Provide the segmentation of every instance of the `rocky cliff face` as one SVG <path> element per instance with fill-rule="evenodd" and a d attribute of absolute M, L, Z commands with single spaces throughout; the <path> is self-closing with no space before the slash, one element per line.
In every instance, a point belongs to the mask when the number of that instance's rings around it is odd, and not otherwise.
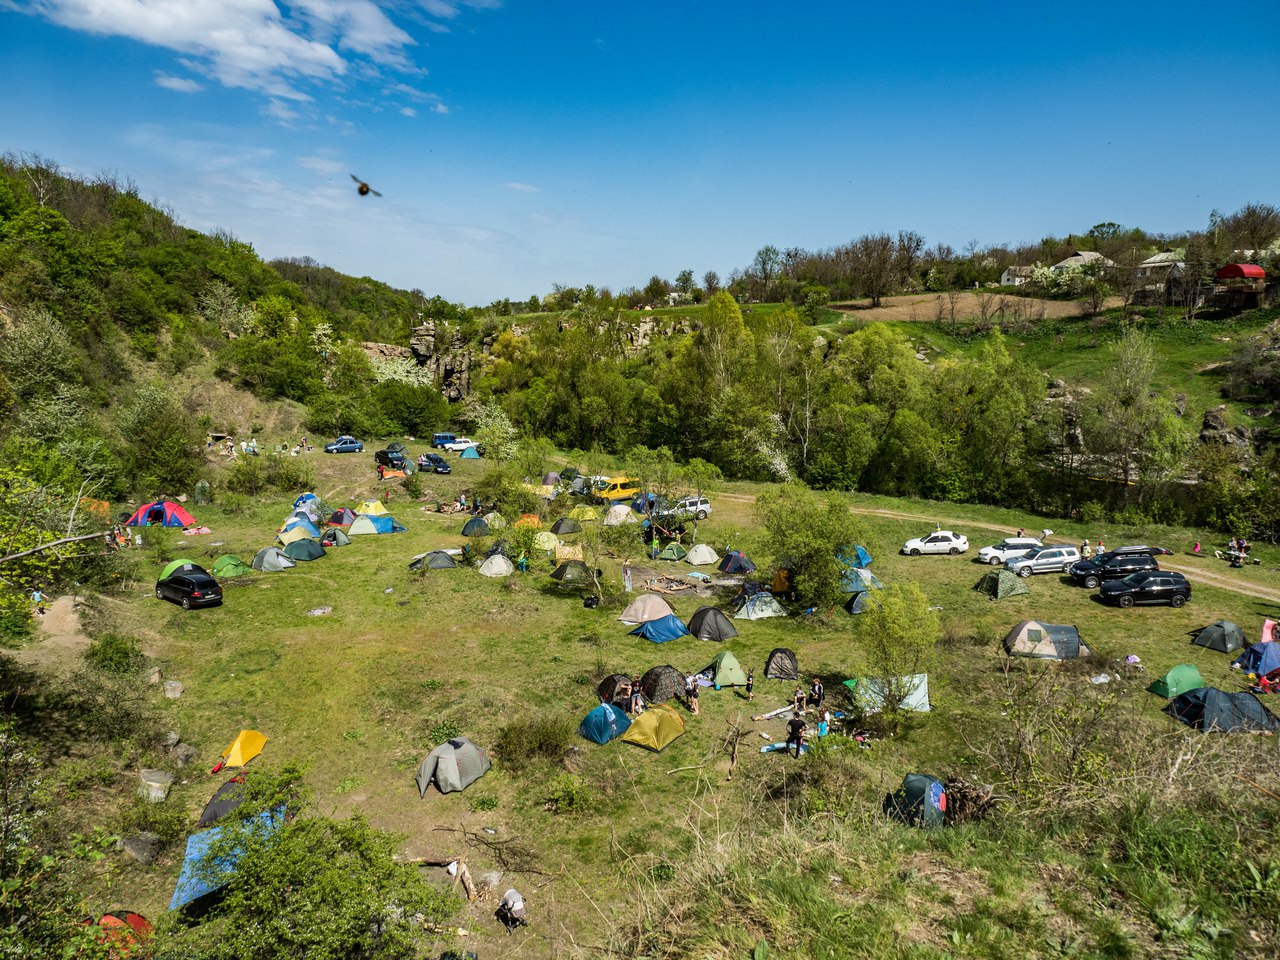
<path fill-rule="evenodd" d="M 434 380 L 440 384 L 442 395 L 450 402 L 459 402 L 469 395 L 471 387 L 471 373 L 473 365 L 479 362 L 479 358 L 473 355 L 473 347 L 465 341 L 460 332 L 451 328 L 446 324 L 437 325 L 433 320 L 413 330 L 409 348 L 416 362 L 421 366 L 427 368 Z M 487 341 L 481 346 L 486 353 L 490 345 Z"/>

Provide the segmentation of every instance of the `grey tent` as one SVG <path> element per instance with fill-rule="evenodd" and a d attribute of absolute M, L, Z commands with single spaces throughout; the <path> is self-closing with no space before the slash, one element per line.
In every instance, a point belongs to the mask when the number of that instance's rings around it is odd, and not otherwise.
<path fill-rule="evenodd" d="M 632 601 L 618 618 L 623 623 L 635 625 L 663 618 L 675 614 L 665 599 L 656 594 L 644 594 Z"/>
<path fill-rule="evenodd" d="M 327 553 L 317 540 L 307 537 L 292 542 L 285 546 L 282 552 L 290 558 L 296 561 L 312 561 L 324 557 Z"/>
<path fill-rule="evenodd" d="M 1009 655 L 1058 660 L 1092 656 L 1092 652 L 1081 640 L 1078 630 L 1074 625 L 1061 625 L 1028 620 L 1016 624 L 1004 638 L 1004 648 Z"/>
<path fill-rule="evenodd" d="M 869 591 L 864 590 L 852 594 L 844 605 L 845 611 L 851 615 L 860 615 L 866 610 L 866 606 L 871 595 Z M 877 605 L 879 605 L 879 600 L 873 600 Z"/>
<path fill-rule="evenodd" d="M 769 679 L 794 680 L 799 678 L 798 658 L 794 651 L 787 648 L 774 648 L 766 659 L 765 676 Z"/>
<path fill-rule="evenodd" d="M 1192 643 L 1216 651 L 1227 653 L 1242 649 L 1245 645 L 1243 631 L 1233 622 L 1225 620 L 1220 620 L 1197 631 Z"/>
<path fill-rule="evenodd" d="M 243 776 L 236 776 L 222 785 L 215 793 L 204 809 L 196 826 L 202 829 L 211 826 L 219 820 L 239 807 L 243 801 L 245 785 Z"/>
<path fill-rule="evenodd" d="M 450 740 L 431 751 L 421 764 L 416 778 L 422 797 L 433 782 L 442 793 L 464 790 L 492 767 L 485 750 L 477 746 L 466 737 L 459 737 Z"/>
<path fill-rule="evenodd" d="M 770 593 L 762 591 L 748 596 L 735 614 L 735 619 L 757 620 L 774 617 L 787 617 L 786 611 Z"/>
<path fill-rule="evenodd" d="M 296 566 L 295 562 L 276 547 L 265 547 L 254 556 L 251 566 L 256 570 L 268 572 L 278 572 Z"/>
<path fill-rule="evenodd" d="M 843 685 L 851 691 L 853 701 L 865 713 L 870 714 L 882 711 L 891 700 L 896 699 L 900 710 L 926 712 L 931 710 L 929 699 L 927 674 L 914 674 L 891 678 L 887 684 L 880 678 L 861 678 L 845 681 Z"/>
<path fill-rule="evenodd" d="M 737 636 L 738 632 L 729 619 L 718 609 L 709 606 L 705 606 L 698 609 L 688 623 L 688 632 L 703 640 L 723 641 Z"/>
<path fill-rule="evenodd" d="M 500 554 L 495 554 L 484 561 L 479 568 L 479 573 L 484 576 L 492 578 L 506 577 L 514 573 L 515 567 L 508 558 Z"/>
<path fill-rule="evenodd" d="M 550 532 L 559 536 L 563 536 L 582 532 L 582 526 L 578 521 L 570 517 L 562 517 L 555 522 L 550 529 Z"/>
<path fill-rule="evenodd" d="M 348 535 L 342 530 L 335 527 L 331 527 L 322 534 L 320 542 L 326 548 L 350 545 L 351 541 Z"/>
<path fill-rule="evenodd" d="M 1007 597 L 1031 593 L 1024 578 L 1018 576 L 1005 568 L 1000 568 L 986 573 L 975 585 L 974 589 L 987 595 L 990 599 L 999 600 Z"/>
<path fill-rule="evenodd" d="M 1253 694 L 1245 692 L 1230 693 L 1211 687 L 1202 687 L 1187 691 L 1174 698 L 1165 709 L 1170 715 L 1199 730 L 1207 732 L 1273 732 L 1276 728 L 1276 721 Z"/>
<path fill-rule="evenodd" d="M 614 674 L 605 678 L 597 687 L 597 693 L 601 702 L 627 707 L 630 695 L 631 678 L 624 674 Z"/>
<path fill-rule="evenodd" d="M 652 667 L 641 678 L 641 689 L 647 701 L 657 703 L 681 696 L 685 689 L 685 679 L 683 674 L 670 665 Z"/>
<path fill-rule="evenodd" d="M 411 570 L 432 569 L 452 569 L 459 566 L 453 557 L 443 551 L 437 550 L 415 556 L 408 565 Z"/>

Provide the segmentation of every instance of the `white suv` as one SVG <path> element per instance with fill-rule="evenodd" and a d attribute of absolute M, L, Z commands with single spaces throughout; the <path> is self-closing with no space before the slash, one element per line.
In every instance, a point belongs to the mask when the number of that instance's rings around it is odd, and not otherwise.
<path fill-rule="evenodd" d="M 457 437 L 454 441 L 444 444 L 443 449 L 452 452 L 460 452 L 465 449 L 472 446 L 477 446 L 476 442 L 466 437 Z"/>
<path fill-rule="evenodd" d="M 708 498 L 704 497 L 691 496 L 682 499 L 674 503 L 670 510 L 675 513 L 688 513 L 693 515 L 699 520 L 705 520 L 713 510 Z"/>
<path fill-rule="evenodd" d="M 1034 548 L 1042 546 L 1042 542 L 1038 538 L 1024 537 L 1009 537 L 997 544 L 981 548 L 978 554 L 978 559 L 982 562 L 992 565 L 999 565 L 1009 560 L 1026 555 Z"/>
<path fill-rule="evenodd" d="M 1021 577 L 1027 577 L 1034 573 L 1069 572 L 1071 566 L 1081 558 L 1077 547 L 1054 544 L 1049 544 L 1033 549 L 1024 556 L 1010 560 L 1005 564 L 1009 570 Z"/>

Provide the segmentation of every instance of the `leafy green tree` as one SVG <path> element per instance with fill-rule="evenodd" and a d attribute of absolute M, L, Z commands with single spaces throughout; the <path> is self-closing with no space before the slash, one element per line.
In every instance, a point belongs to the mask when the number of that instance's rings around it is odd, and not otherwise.
<path fill-rule="evenodd" d="M 14 394 L 21 400 L 29 400 L 38 396 L 50 396 L 69 383 L 77 382 L 78 354 L 66 329 L 48 310 L 37 307 L 22 312 L 14 325 L 0 333 L 0 364 Z"/>
<path fill-rule="evenodd" d="M 701 325 L 693 341 L 693 349 L 698 365 L 710 381 L 710 391 L 721 392 L 729 387 L 753 350 L 753 341 L 744 324 L 741 311 L 730 293 L 722 290 L 710 298 L 703 314 Z"/>
<path fill-rule="evenodd" d="M 848 553 L 854 545 L 867 542 L 863 528 L 843 503 L 835 499 L 824 500 L 799 484 L 787 484 L 760 496 L 756 506 L 757 519 L 765 534 L 764 551 L 776 565 L 790 570 L 794 592 L 801 601 L 824 611 L 834 608 L 844 595 L 841 587 L 845 566 L 838 557 L 842 551 Z"/>
<path fill-rule="evenodd" d="M 509 416 L 497 402 L 490 400 L 479 405 L 475 415 L 474 439 L 484 447 L 484 457 L 499 462 L 505 461 L 516 455 L 519 438 L 519 434 Z"/>
<path fill-rule="evenodd" d="M 914 684 L 909 678 L 918 674 L 927 674 L 934 664 L 937 643 L 940 633 L 940 624 L 936 612 L 931 609 L 928 599 L 916 583 L 894 584 L 876 593 L 875 602 L 867 604 L 857 623 L 858 637 L 867 674 L 876 680 L 886 695 L 885 708 L 891 716 L 897 714 L 901 702 L 911 691 Z"/>
<path fill-rule="evenodd" d="M 194 422 L 178 402 L 158 382 L 142 385 L 117 414 L 117 426 L 124 441 L 123 459 L 137 489 L 151 493 L 181 491 L 193 484 L 203 463 L 202 445 L 199 432 Z"/>

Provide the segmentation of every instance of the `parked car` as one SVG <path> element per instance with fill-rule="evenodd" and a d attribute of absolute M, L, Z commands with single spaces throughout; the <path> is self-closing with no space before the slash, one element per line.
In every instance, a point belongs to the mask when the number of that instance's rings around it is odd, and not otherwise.
<path fill-rule="evenodd" d="M 608 479 L 607 483 L 598 490 L 598 495 L 602 498 L 609 501 L 616 501 L 623 500 L 630 501 L 639 496 L 641 492 L 635 481 L 625 477 L 614 477 Z"/>
<path fill-rule="evenodd" d="M 457 440 L 457 435 L 453 433 L 442 432 L 442 433 L 434 433 L 431 443 L 432 448 L 443 448 L 448 444 Z"/>
<path fill-rule="evenodd" d="M 1152 604 L 1167 603 L 1175 607 L 1182 607 L 1191 598 L 1191 586 L 1183 574 L 1171 571 L 1153 570 L 1133 573 L 1121 579 L 1108 581 L 1101 584 L 1099 595 L 1104 602 L 1110 602 L 1126 608 L 1139 604 Z"/>
<path fill-rule="evenodd" d="M 948 531 L 937 531 L 924 537 L 917 538 L 907 541 L 900 552 L 913 556 L 927 553 L 955 555 L 967 551 L 968 547 L 967 537 Z"/>
<path fill-rule="evenodd" d="M 167 600 L 179 604 L 186 610 L 199 606 L 222 604 L 222 589 L 215 579 L 207 572 L 201 569 L 188 569 L 173 574 L 167 578 L 158 581 L 155 590 L 157 599 Z"/>
<path fill-rule="evenodd" d="M 1023 556 L 1035 548 L 1042 546 L 1042 542 L 1038 538 L 1024 537 L 1009 537 L 997 544 L 981 548 L 978 554 L 978 559 L 982 562 L 992 565 L 1000 565 L 1011 559 Z"/>
<path fill-rule="evenodd" d="M 1097 558 L 1089 560 L 1082 560 L 1072 565 L 1069 572 L 1075 581 L 1090 589 L 1097 588 L 1102 582 L 1121 579 L 1134 573 L 1159 570 L 1158 564 L 1153 557 L 1145 553 L 1122 554 L 1108 551 Z"/>
<path fill-rule="evenodd" d="M 341 436 L 324 446 L 324 452 L 333 454 L 340 453 L 356 453 L 363 452 L 364 447 L 362 442 L 350 436 Z"/>
<path fill-rule="evenodd" d="M 403 470 L 408 460 L 406 454 L 401 450 L 389 448 L 380 450 L 375 453 L 375 462 L 391 469 L 396 469 Z"/>
<path fill-rule="evenodd" d="M 451 473 L 451 466 L 439 454 L 433 453 L 424 453 L 418 459 L 418 464 L 421 469 L 425 471 L 431 471 L 438 474 L 447 474 Z"/>
<path fill-rule="evenodd" d="M 1024 578 L 1034 574 L 1068 572 L 1075 563 L 1080 560 L 1080 555 L 1077 547 L 1055 544 L 1047 544 L 1032 549 L 1023 556 L 1011 559 L 1006 564 L 1007 569 Z"/>
<path fill-rule="evenodd" d="M 478 445 L 476 442 L 464 436 L 460 436 L 451 441 L 445 442 L 442 448 L 450 452 L 458 453 L 469 447 Z"/>
<path fill-rule="evenodd" d="M 673 512 L 691 514 L 699 520 L 706 520 L 712 511 L 712 505 L 707 497 L 690 496 L 677 501 L 672 508 Z"/>
<path fill-rule="evenodd" d="M 1103 557 L 1138 554 L 1151 556 L 1172 555 L 1173 551 L 1164 547 L 1144 545 L 1131 545 L 1119 547 L 1095 556 L 1094 559 L 1099 559 Z"/>

